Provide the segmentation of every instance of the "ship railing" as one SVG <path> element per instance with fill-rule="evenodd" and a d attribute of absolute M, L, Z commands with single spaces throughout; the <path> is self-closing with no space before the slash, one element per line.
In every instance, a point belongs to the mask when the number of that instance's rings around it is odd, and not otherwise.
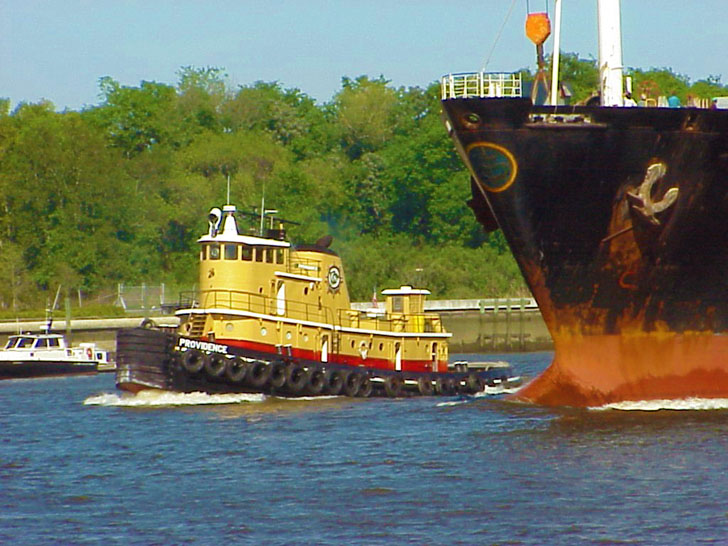
<path fill-rule="evenodd" d="M 417 333 L 434 333 L 443 332 L 442 326 L 439 315 L 430 313 L 416 314 L 407 314 L 383 315 L 371 311 L 339 310 L 339 323 L 344 327 L 368 329 L 390 332 Z"/>
<path fill-rule="evenodd" d="M 301 258 L 299 257 L 291 260 L 287 269 L 289 273 L 314 277 L 320 277 L 321 273 L 321 264 L 319 260 Z"/>
<path fill-rule="evenodd" d="M 486 97 L 494 98 L 501 97 L 517 98 L 522 96 L 522 81 L 520 73 L 495 73 L 477 72 L 475 73 L 461 73 L 449 74 L 442 77 L 441 84 L 442 100 L 461 98 Z"/>
<path fill-rule="evenodd" d="M 186 293 L 183 300 L 193 303 L 182 308 L 225 309 L 234 310 L 301 320 L 329 323 L 333 323 L 334 316 L 331 309 L 309 303 L 291 300 L 281 300 L 277 298 L 249 292 L 230 290 L 211 290 L 192 293 Z"/>

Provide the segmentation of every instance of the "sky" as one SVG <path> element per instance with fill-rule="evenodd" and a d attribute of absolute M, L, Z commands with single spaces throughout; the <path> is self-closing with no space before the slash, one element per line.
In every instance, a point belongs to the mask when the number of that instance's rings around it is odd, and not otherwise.
<path fill-rule="evenodd" d="M 436 0 L 0 0 L 0 97 L 10 98 L 12 104 L 50 100 L 58 110 L 77 110 L 100 103 L 98 81 L 107 75 L 127 86 L 137 86 L 144 80 L 176 85 L 181 66 L 224 68 L 230 89 L 260 81 L 277 81 L 285 88 L 296 88 L 321 103 L 328 102 L 341 88 L 342 77 L 383 76 L 395 86 L 425 86 L 450 72 L 509 71 L 535 67 L 535 47 L 525 38 L 524 27 L 527 11 L 548 11 L 553 22 L 553 0 L 471 0 L 467 2 Z M 622 0 L 622 42 L 624 66 L 638 68 L 667 67 L 696 81 L 714 74 L 728 83 L 728 33 L 725 22 L 728 0 Z M 597 58 L 596 0 L 563 0 L 561 51 L 577 53 L 583 58 Z M 545 44 L 546 53 L 552 52 L 552 37 Z"/>

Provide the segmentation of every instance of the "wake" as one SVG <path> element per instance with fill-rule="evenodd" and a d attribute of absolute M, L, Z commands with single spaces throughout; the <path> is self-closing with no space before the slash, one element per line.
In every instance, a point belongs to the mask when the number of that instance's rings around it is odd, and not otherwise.
<path fill-rule="evenodd" d="M 104 393 L 88 397 L 84 402 L 84 405 L 93 406 L 118 407 L 159 407 L 182 406 L 213 405 L 249 403 L 261 403 L 267 398 L 262 394 L 237 393 L 231 394 L 210 394 L 201 392 L 183 393 L 149 390 L 145 390 L 133 395 L 110 393 Z"/>

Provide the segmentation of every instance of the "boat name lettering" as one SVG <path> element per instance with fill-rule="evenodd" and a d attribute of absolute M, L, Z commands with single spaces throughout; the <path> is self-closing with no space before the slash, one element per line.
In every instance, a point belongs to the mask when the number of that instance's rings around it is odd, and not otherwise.
<path fill-rule="evenodd" d="M 227 354 L 228 348 L 227 346 L 219 344 L 180 337 L 179 342 L 179 346 L 191 349 L 195 349 L 223 354 Z"/>

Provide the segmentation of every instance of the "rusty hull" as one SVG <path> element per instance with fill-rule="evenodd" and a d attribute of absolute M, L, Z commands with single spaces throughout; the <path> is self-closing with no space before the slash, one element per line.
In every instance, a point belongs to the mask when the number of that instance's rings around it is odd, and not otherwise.
<path fill-rule="evenodd" d="M 616 401 L 695 397 L 728 397 L 728 111 L 656 108 L 533 107 L 528 99 L 475 98 L 444 100 L 445 124 L 473 178 L 472 208 L 484 228 L 493 228 L 493 218 L 504 233 L 548 325 L 555 344 L 554 362 L 544 373 L 516 395 L 522 399 L 545 405 L 593 406 Z"/>

